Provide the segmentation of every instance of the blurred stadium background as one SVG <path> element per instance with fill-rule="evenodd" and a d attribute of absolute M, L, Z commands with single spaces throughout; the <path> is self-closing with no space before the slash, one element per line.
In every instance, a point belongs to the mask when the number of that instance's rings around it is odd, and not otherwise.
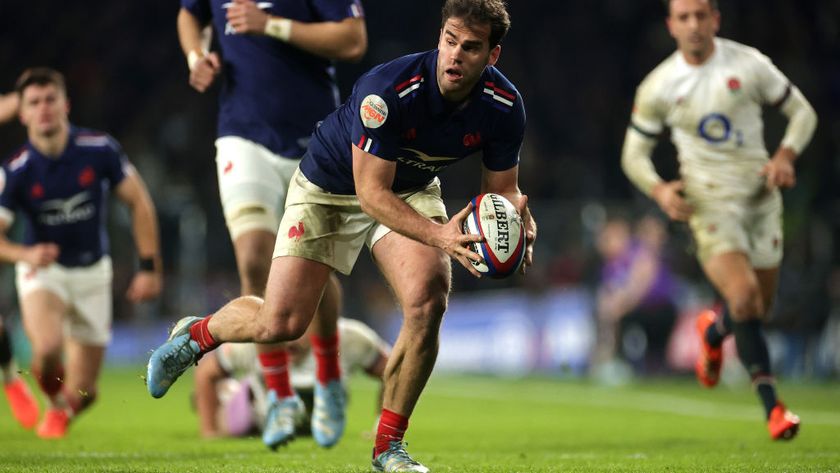
<path fill-rule="evenodd" d="M 630 187 L 619 166 L 620 150 L 636 85 L 650 69 L 675 49 L 663 25 L 664 12 L 659 0 L 509 1 L 513 27 L 503 46 L 500 68 L 516 83 L 525 99 L 529 122 L 521 167 L 521 182 L 540 225 L 535 264 L 528 277 L 499 281 L 478 281 L 456 266 L 453 300 L 445 322 L 439 370 L 500 373 L 518 376 L 535 372 L 577 377 L 588 372 L 596 338 L 593 304 L 601 264 L 594 242 L 607 216 L 620 215 L 633 221 L 654 208 Z M 178 2 L 121 2 L 90 0 L 78 4 L 48 0 L 25 2 L 2 0 L 0 4 L 0 92 L 10 91 L 18 74 L 28 66 L 48 65 L 66 73 L 75 124 L 107 130 L 120 141 L 148 183 L 158 208 L 166 269 L 165 293 L 159 302 L 132 308 L 123 297 L 135 261 L 125 211 L 114 205 L 111 234 L 115 265 L 115 340 L 108 354 L 110 364 L 139 362 L 162 340 L 166 325 L 183 315 L 210 313 L 239 292 L 233 254 L 218 201 L 214 162 L 216 89 L 203 96 L 188 88 L 186 64 L 178 46 L 175 25 Z M 834 0 L 722 0 L 722 35 L 756 47 L 773 59 L 814 105 L 821 119 L 818 131 L 798 166 L 799 184 L 785 195 L 785 255 L 779 299 L 770 319 L 772 355 L 783 377 L 835 379 L 840 372 L 840 226 L 840 2 Z M 370 48 L 362 63 L 338 67 L 343 98 L 360 72 L 396 56 L 436 46 L 439 2 L 393 2 L 365 0 Z M 680 315 L 672 334 L 664 372 L 687 372 L 693 359 L 691 332 L 682 322 L 714 300 L 694 261 L 686 228 L 670 224 L 666 256 L 678 279 L 676 294 Z M 396 333 L 396 308 L 368 256 L 362 256 L 353 276 L 345 279 L 346 315 L 365 320 L 389 337 Z M 443 176 L 448 209 L 454 212 L 478 191 L 477 161 L 456 166 Z M 26 137 L 21 125 L 0 126 L 0 155 L 9 156 Z M 17 313 L 11 266 L 2 269 L 0 311 Z M 654 158 L 664 176 L 675 175 L 674 148 L 664 142 Z M 770 111 L 766 123 L 767 142 L 772 149 L 785 129 L 783 117 Z"/>

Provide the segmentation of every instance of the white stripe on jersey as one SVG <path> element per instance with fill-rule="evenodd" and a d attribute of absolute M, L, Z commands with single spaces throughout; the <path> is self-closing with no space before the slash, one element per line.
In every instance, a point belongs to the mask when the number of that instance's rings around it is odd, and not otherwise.
<path fill-rule="evenodd" d="M 90 147 L 96 147 L 108 145 L 109 141 L 108 137 L 103 135 L 104 136 L 78 136 L 75 140 L 75 144 L 79 146 Z"/>
<path fill-rule="evenodd" d="M 488 88 L 484 88 L 484 93 L 488 94 L 489 95 L 495 100 L 506 105 L 511 106 L 513 105 L 513 102 L 507 99 L 496 94 L 495 93 L 493 89 Z"/>
<path fill-rule="evenodd" d="M 420 85 L 424 80 L 422 79 L 418 82 L 417 82 L 404 90 L 398 94 L 398 98 L 402 98 L 411 92 L 418 89 Z"/>

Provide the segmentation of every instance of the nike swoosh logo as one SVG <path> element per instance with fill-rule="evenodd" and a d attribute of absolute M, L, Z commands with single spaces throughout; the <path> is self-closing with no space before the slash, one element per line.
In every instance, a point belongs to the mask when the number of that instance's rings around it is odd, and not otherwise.
<path fill-rule="evenodd" d="M 400 148 L 406 151 L 409 151 L 415 154 L 415 157 L 425 162 L 445 161 L 449 161 L 459 159 L 456 157 L 449 157 L 431 156 L 418 150 L 409 148 Z"/>

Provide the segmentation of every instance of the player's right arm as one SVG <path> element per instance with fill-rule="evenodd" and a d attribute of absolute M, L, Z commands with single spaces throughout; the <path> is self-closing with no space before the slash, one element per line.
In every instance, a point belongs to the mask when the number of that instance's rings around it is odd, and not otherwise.
<path fill-rule="evenodd" d="M 221 71 L 221 62 L 217 52 L 208 52 L 209 37 L 210 31 L 209 26 L 204 24 L 188 7 L 182 7 L 179 12 L 177 20 L 177 26 L 179 42 L 187 60 L 188 67 L 190 71 L 189 84 L 199 92 L 205 92 L 212 84 Z"/>
<path fill-rule="evenodd" d="M 195 400 L 199 423 L 200 432 L 203 437 L 208 438 L 221 436 L 222 432 L 217 421 L 217 413 L 220 406 L 220 402 L 216 388 L 216 383 L 227 376 L 214 353 L 209 356 L 204 356 L 195 369 Z"/>
<path fill-rule="evenodd" d="M 662 132 L 664 120 L 662 114 L 658 110 L 648 81 L 646 80 L 637 91 L 630 123 L 626 132 L 621 161 L 622 169 L 630 180 L 639 190 L 653 199 L 670 218 L 680 221 L 686 221 L 694 210 L 682 197 L 683 183 L 678 180 L 665 182 L 656 171 L 652 161 L 652 154 L 657 142 L 657 136 Z"/>
<path fill-rule="evenodd" d="M 14 175 L 7 173 L 5 169 L 0 168 L 0 260 L 13 263 L 25 262 L 35 267 L 45 267 L 52 263 L 58 258 L 60 250 L 56 243 L 40 243 L 33 245 L 20 245 L 9 240 L 6 235 L 14 220 L 14 212 L 18 207 L 15 197 L 16 193 L 17 181 Z"/>
<path fill-rule="evenodd" d="M 58 258 L 59 252 L 59 246 L 53 243 L 40 243 L 33 245 L 21 245 L 13 242 L 6 237 L 9 225 L 5 220 L 0 220 L 0 260 L 13 263 L 20 262 L 25 262 L 35 267 L 44 267 L 50 265 Z"/>

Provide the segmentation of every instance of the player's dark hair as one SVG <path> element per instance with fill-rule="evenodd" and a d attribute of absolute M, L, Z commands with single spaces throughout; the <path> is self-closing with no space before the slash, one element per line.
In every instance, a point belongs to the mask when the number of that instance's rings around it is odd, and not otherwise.
<path fill-rule="evenodd" d="M 20 76 L 16 82 L 15 86 L 15 90 L 19 96 L 22 96 L 24 90 L 31 85 L 36 85 L 40 86 L 53 85 L 66 95 L 66 85 L 64 77 L 61 73 L 53 69 L 45 67 L 33 67 L 25 70 Z"/>
<path fill-rule="evenodd" d="M 663 5 L 664 5 L 666 16 L 670 16 L 670 6 L 672 2 L 672 0 L 662 0 Z M 718 10 L 719 10 L 718 4 L 718 0 L 708 0 L 708 2 L 710 6 L 713 11 Z"/>
<path fill-rule="evenodd" d="M 500 43 L 510 27 L 510 19 L 504 0 L 446 0 L 441 13 L 442 18 L 441 23 L 442 28 L 449 18 L 460 18 L 468 27 L 474 24 L 490 24 L 489 46 L 491 49 Z"/>

